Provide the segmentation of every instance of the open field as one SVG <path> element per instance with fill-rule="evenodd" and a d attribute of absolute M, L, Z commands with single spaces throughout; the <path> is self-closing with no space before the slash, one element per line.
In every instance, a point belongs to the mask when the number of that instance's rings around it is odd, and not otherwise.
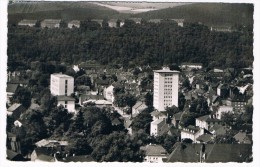
<path fill-rule="evenodd" d="M 145 12 L 156 10 L 173 7 L 180 6 L 188 4 L 189 3 L 162 3 L 156 2 L 152 3 L 144 2 L 91 2 L 94 4 L 106 7 L 117 11 L 121 13 L 129 13 L 133 14 Z"/>

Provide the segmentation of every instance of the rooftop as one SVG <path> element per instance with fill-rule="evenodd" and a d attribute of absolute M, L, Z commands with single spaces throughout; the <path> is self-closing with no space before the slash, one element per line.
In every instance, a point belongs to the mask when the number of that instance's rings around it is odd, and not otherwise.
<path fill-rule="evenodd" d="M 145 152 L 146 156 L 160 156 L 165 155 L 163 156 L 167 155 L 167 153 L 165 149 L 160 145 L 152 144 L 149 145 L 143 146 L 139 149 L 146 151 Z"/>
<path fill-rule="evenodd" d="M 245 162 L 250 155 L 252 155 L 252 145 L 248 144 L 207 144 L 206 143 L 204 151 L 205 150 L 206 157 L 204 161 L 207 162 Z M 200 158 L 199 154 L 203 146 L 202 144 L 189 144 L 177 143 L 174 145 L 174 149 L 173 151 L 168 158 L 166 162 L 199 162 Z"/>
<path fill-rule="evenodd" d="M 15 103 L 7 109 L 7 111 L 12 112 L 17 109 L 17 108 L 21 106 L 21 104 L 19 103 Z"/>
<path fill-rule="evenodd" d="M 7 86 L 6 92 L 8 92 L 15 93 L 15 92 L 17 89 L 19 85 L 20 84 L 12 84 L 8 83 Z"/>
<path fill-rule="evenodd" d="M 21 20 L 18 24 L 36 24 L 37 20 L 30 20 L 25 19 Z"/>
<path fill-rule="evenodd" d="M 179 73 L 179 71 L 171 70 L 169 70 L 171 69 L 167 67 L 163 67 L 163 69 L 159 70 L 154 70 L 154 72 L 159 73 Z"/>
<path fill-rule="evenodd" d="M 59 73 L 54 73 L 50 75 L 55 76 L 61 78 L 73 78 L 73 77 L 65 74 Z"/>

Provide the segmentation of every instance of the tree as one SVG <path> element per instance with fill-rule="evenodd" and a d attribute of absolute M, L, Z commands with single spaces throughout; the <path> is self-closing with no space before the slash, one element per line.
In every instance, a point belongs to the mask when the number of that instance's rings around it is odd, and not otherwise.
<path fill-rule="evenodd" d="M 14 94 L 11 100 L 12 103 L 17 102 L 17 103 L 21 103 L 25 108 L 28 108 L 31 104 L 31 92 L 27 89 L 29 88 L 19 87 L 17 91 Z"/>
<path fill-rule="evenodd" d="M 145 96 L 145 103 L 149 108 L 149 106 L 153 106 L 153 95 L 152 94 L 148 92 Z"/>
<path fill-rule="evenodd" d="M 130 108 L 130 112 L 132 116 L 132 108 L 136 103 L 137 100 L 135 96 L 131 95 L 127 95 L 126 98 L 126 103 Z"/>
<path fill-rule="evenodd" d="M 93 150 L 91 146 L 88 143 L 87 139 L 83 138 L 73 138 L 75 139 L 71 140 L 71 145 L 68 147 L 70 147 L 69 150 L 71 153 L 78 155 L 87 155 L 91 154 Z"/>
<path fill-rule="evenodd" d="M 166 113 L 167 113 L 169 118 L 172 118 L 173 115 L 179 112 L 178 106 L 177 108 L 174 104 L 173 106 L 169 107 L 166 107 Z"/>
<path fill-rule="evenodd" d="M 186 127 L 190 125 L 195 125 L 196 120 L 195 120 L 198 115 L 197 113 L 187 112 L 186 111 L 183 115 L 182 119 L 180 123 L 182 126 Z"/>
<path fill-rule="evenodd" d="M 253 114 L 253 106 L 251 105 L 246 105 L 245 108 L 245 112 L 242 114 L 241 119 L 242 119 L 244 123 L 251 124 L 252 124 Z"/>
<path fill-rule="evenodd" d="M 152 117 L 148 111 L 144 111 L 142 112 L 135 117 L 133 119 L 132 123 L 132 127 L 133 131 L 137 132 L 138 131 L 142 129 L 148 134 L 150 134 L 150 124 L 153 120 L 152 121 Z"/>

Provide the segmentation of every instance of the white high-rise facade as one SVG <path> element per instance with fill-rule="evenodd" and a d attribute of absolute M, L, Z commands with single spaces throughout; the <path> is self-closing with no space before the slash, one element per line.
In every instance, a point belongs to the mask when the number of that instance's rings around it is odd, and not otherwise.
<path fill-rule="evenodd" d="M 73 92 L 74 94 L 74 78 L 70 76 L 64 74 L 56 73 L 55 74 L 51 74 L 50 87 L 51 94 L 55 96 L 62 96 L 60 95 L 70 96 Z"/>
<path fill-rule="evenodd" d="M 171 70 L 167 67 L 163 67 L 163 69 L 161 70 L 154 70 L 154 89 L 153 104 L 154 108 L 158 110 L 159 111 L 165 111 L 165 110 L 167 106 L 170 107 L 174 104 L 177 108 L 178 106 L 178 91 L 179 75 L 179 71 L 173 71 Z"/>

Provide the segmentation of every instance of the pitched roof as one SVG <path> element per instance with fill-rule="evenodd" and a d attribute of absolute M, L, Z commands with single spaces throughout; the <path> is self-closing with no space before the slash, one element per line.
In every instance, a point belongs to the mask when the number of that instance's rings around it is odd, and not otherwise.
<path fill-rule="evenodd" d="M 34 144 L 38 147 L 48 147 L 59 146 L 57 145 L 62 146 L 67 146 L 68 144 L 68 142 L 66 141 L 61 141 L 53 140 L 43 139 L 39 141 Z"/>
<path fill-rule="evenodd" d="M 210 115 L 206 115 L 196 118 L 197 119 L 201 121 L 210 122 L 220 122 L 220 120 L 215 118 L 211 118 L 213 117 Z"/>
<path fill-rule="evenodd" d="M 19 157 L 19 158 L 23 159 L 22 155 L 18 153 L 8 149 L 6 150 L 7 158 L 7 159 L 11 160 L 15 160 L 14 159 Z"/>
<path fill-rule="evenodd" d="M 6 92 L 8 92 L 15 93 L 19 85 L 20 84 L 14 84 L 8 83 L 7 86 Z"/>
<path fill-rule="evenodd" d="M 73 97 L 62 95 L 58 96 L 57 95 L 57 100 L 60 101 L 75 101 L 75 99 Z"/>
<path fill-rule="evenodd" d="M 200 136 L 195 140 L 202 142 L 208 142 L 212 140 L 213 135 L 209 134 L 204 134 Z"/>
<path fill-rule="evenodd" d="M 182 117 L 185 112 L 179 112 L 173 115 L 174 118 L 175 116 L 175 120 L 181 120 Z"/>
<path fill-rule="evenodd" d="M 206 152 L 205 162 L 244 162 L 251 154 L 252 156 L 252 145 L 250 144 L 206 144 L 205 147 L 205 154 Z M 202 144 L 189 144 L 177 143 L 174 145 L 174 149 L 173 151 L 169 156 L 167 162 L 199 162 L 200 158 L 200 153 L 202 146 Z"/>
<path fill-rule="evenodd" d="M 145 151 L 146 156 L 163 156 L 167 155 L 167 153 L 165 149 L 160 145 L 153 144 L 151 145 L 142 146 L 140 149 Z"/>
<path fill-rule="evenodd" d="M 7 109 L 7 111 L 12 112 L 14 111 L 21 106 L 23 105 L 19 103 L 15 103 Z M 24 110 L 26 110 L 25 107 Z"/>

